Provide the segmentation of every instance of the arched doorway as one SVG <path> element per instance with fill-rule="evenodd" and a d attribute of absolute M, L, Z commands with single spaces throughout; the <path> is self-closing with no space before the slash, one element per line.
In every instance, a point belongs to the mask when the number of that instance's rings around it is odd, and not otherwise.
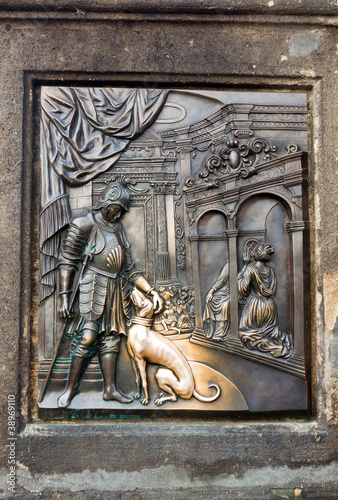
<path fill-rule="evenodd" d="M 228 244 L 226 232 L 227 228 L 227 222 L 225 214 L 217 210 L 208 210 L 201 215 L 197 222 L 197 234 L 195 238 L 196 251 L 198 260 L 198 269 L 194 269 L 194 278 L 196 298 L 196 327 L 203 329 L 203 309 L 208 292 L 216 280 L 225 264 L 229 261 Z"/>

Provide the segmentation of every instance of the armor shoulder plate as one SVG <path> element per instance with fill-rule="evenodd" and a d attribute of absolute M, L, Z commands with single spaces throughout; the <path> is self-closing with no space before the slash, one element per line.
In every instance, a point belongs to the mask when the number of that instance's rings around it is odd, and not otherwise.
<path fill-rule="evenodd" d="M 84 234 L 89 235 L 94 225 L 94 221 L 93 216 L 91 211 L 87 211 L 82 214 L 72 219 L 71 222 L 72 225 L 78 227 Z"/>
<path fill-rule="evenodd" d="M 85 247 L 94 224 L 93 218 L 90 212 L 87 212 L 80 216 L 73 218 L 70 223 L 64 241 L 58 265 L 65 266 L 77 267 L 77 263 L 80 259 L 83 251 Z"/>

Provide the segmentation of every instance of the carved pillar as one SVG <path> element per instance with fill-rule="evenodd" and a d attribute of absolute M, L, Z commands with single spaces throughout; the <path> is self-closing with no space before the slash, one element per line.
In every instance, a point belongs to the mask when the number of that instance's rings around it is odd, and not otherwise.
<path fill-rule="evenodd" d="M 250 129 L 252 122 L 249 118 L 249 114 L 253 108 L 253 104 L 247 104 L 241 103 L 239 104 L 233 104 L 234 107 L 237 113 L 237 117 L 234 120 L 235 126 L 236 124 L 237 129 L 234 133 L 234 137 L 248 137 L 253 135 L 253 133 Z"/>
<path fill-rule="evenodd" d="M 237 242 L 238 230 L 231 229 L 225 232 L 227 233 L 229 244 L 229 274 L 230 296 L 230 337 L 236 339 L 239 337 L 238 330 L 238 275 L 237 252 Z"/>
<path fill-rule="evenodd" d="M 200 281 L 200 277 L 198 272 L 198 264 L 199 260 L 198 243 L 199 239 L 198 235 L 194 235 L 189 238 L 191 243 L 192 257 L 194 263 L 196 263 L 196 270 L 193 275 L 194 288 L 195 294 L 195 312 L 196 316 L 195 331 L 200 333 L 204 332 L 203 327 L 203 311 L 202 302 Z"/>
<path fill-rule="evenodd" d="M 292 241 L 293 269 L 293 320 L 294 346 L 294 354 L 297 356 L 304 357 L 304 294 L 303 285 L 304 267 L 303 237 L 303 233 L 307 228 L 307 223 L 304 221 L 293 221 L 286 224 L 286 228 L 289 233 L 291 233 Z"/>
<path fill-rule="evenodd" d="M 176 243 L 175 220 L 174 195 L 170 193 L 166 195 L 165 202 L 166 200 L 166 216 L 167 236 L 169 257 L 171 276 L 170 276 L 173 280 L 177 279 L 176 254 Z"/>
<path fill-rule="evenodd" d="M 166 208 L 165 191 L 165 184 L 158 189 L 155 188 L 155 198 L 157 221 L 157 254 L 156 258 L 157 262 L 156 279 L 157 284 L 165 284 L 171 282 L 170 267 L 170 261 L 168 248 Z"/>
<path fill-rule="evenodd" d="M 185 186 L 185 180 L 191 176 L 191 154 L 192 148 L 188 146 L 186 147 L 181 147 L 177 150 L 179 154 L 180 160 L 180 176 L 181 186 Z M 193 279 L 192 253 L 190 243 L 187 239 L 186 244 L 186 263 L 187 279 L 188 283 L 192 283 Z M 189 218 L 188 213 L 186 209 L 185 202 L 186 201 L 184 198 L 183 222 L 184 224 L 184 231 L 187 236 L 190 231 Z"/>

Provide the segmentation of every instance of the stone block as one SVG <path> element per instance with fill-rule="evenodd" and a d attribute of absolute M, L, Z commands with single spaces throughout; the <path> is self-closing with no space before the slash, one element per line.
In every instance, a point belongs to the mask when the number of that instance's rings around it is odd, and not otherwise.
<path fill-rule="evenodd" d="M 0 54 L 2 65 L 0 77 L 0 157 L 2 202 L 0 208 L 2 283 L 0 294 L 2 309 L 1 369 L 3 384 L 1 395 L 1 489 L 4 498 L 31 498 L 239 498 L 286 498 L 337 499 L 337 406 L 335 378 L 337 371 L 336 346 L 337 324 L 334 306 L 337 267 L 336 244 L 337 225 L 336 148 L 336 23 L 337 6 L 334 0 L 270 1 L 210 0 L 203 2 L 176 0 L 154 2 L 127 0 L 116 2 L 68 1 L 0 0 Z M 40 86 L 61 84 L 71 86 L 93 85 L 232 90 L 240 92 L 270 91 L 307 92 L 308 99 L 311 152 L 309 167 L 309 238 L 311 279 L 307 285 L 311 295 L 307 327 L 311 334 L 311 355 L 310 414 L 239 417 L 159 416 L 152 418 L 104 418 L 85 420 L 75 413 L 66 421 L 43 420 L 37 414 L 37 362 L 39 219 L 39 158 L 38 115 Z M 15 488 L 10 491 L 12 448 L 15 452 Z M 15 413 L 15 436 L 10 435 L 12 418 Z"/>

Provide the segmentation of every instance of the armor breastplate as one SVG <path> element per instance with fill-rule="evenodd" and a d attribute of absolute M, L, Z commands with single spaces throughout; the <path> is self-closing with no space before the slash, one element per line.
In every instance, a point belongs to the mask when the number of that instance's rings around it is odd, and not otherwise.
<path fill-rule="evenodd" d="M 114 274 L 118 274 L 123 267 L 124 263 L 124 250 L 119 237 L 118 232 L 111 232 L 101 226 L 100 227 L 100 231 L 105 241 L 103 249 L 98 253 L 93 255 L 89 266 L 93 266 L 100 270 Z"/>

